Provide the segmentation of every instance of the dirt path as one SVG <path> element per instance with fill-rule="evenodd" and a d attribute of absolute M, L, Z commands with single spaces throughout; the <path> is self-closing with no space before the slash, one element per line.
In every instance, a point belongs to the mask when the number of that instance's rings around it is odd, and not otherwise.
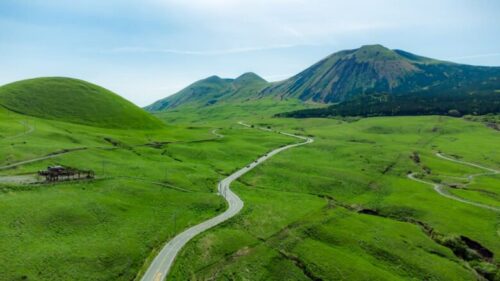
<path fill-rule="evenodd" d="M 23 132 L 13 136 L 9 136 L 2 139 L 3 140 L 9 140 L 21 137 L 27 135 L 28 135 L 34 132 L 35 131 L 35 127 L 30 125 L 25 121 L 26 122 L 20 121 L 17 122 L 26 127 L 28 127 L 28 130 L 24 130 Z"/>
<path fill-rule="evenodd" d="M 84 150 L 88 149 L 85 147 L 81 147 L 83 148 L 68 149 L 57 152 L 41 157 L 31 159 L 18 162 L 3 166 L 0 166 L 0 170 L 5 170 L 32 163 L 49 159 L 58 157 L 65 154 L 78 151 Z"/>
<path fill-rule="evenodd" d="M 445 190 L 443 185 L 441 184 L 430 182 L 420 179 L 416 177 L 417 173 L 411 173 L 407 175 L 408 178 L 418 182 L 433 186 L 434 190 L 440 195 L 453 200 L 460 202 L 478 207 L 495 211 L 500 213 L 500 208 L 495 207 L 475 202 L 459 197 L 449 193 Z M 464 177 L 472 181 L 474 177 L 488 175 L 500 174 L 500 171 L 473 163 L 468 162 L 449 157 L 442 154 L 438 152 L 436 156 L 442 159 L 465 165 L 467 165 L 488 171 L 487 173 L 476 174 Z"/>

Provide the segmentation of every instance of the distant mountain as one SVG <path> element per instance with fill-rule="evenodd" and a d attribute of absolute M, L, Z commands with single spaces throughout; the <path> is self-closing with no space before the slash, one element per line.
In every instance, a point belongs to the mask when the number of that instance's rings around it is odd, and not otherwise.
<path fill-rule="evenodd" d="M 362 106 L 361 100 L 368 101 L 373 104 L 376 99 L 370 99 L 371 95 L 388 97 L 400 96 L 424 95 L 428 98 L 419 100 L 428 112 L 436 112 L 425 105 L 431 101 L 433 95 L 445 93 L 440 99 L 448 104 L 453 101 L 455 95 L 469 95 L 470 100 L 474 98 L 474 94 L 480 91 L 482 99 L 489 94 L 498 93 L 500 78 L 500 67 L 487 67 L 464 65 L 424 57 L 400 50 L 392 50 L 380 45 L 368 45 L 352 50 L 340 51 L 329 56 L 296 75 L 284 81 L 269 83 L 253 73 L 247 73 L 236 79 L 223 79 L 213 76 L 195 83 L 174 95 L 146 107 L 149 111 L 166 111 L 177 108 L 177 112 L 186 106 L 192 109 L 209 108 L 213 105 L 233 104 L 238 101 L 238 106 L 248 101 L 252 102 L 254 110 L 258 110 L 257 103 L 261 100 L 285 103 L 295 103 L 299 101 L 308 106 L 317 103 L 332 104 L 351 101 L 349 108 L 355 104 Z M 407 102 L 412 99 L 391 99 L 392 105 L 398 102 Z M 472 108 L 468 110 L 463 110 L 469 112 L 478 110 Z M 372 114 L 361 110 L 363 114 Z M 483 103 L 474 103 L 478 106 Z"/>
<path fill-rule="evenodd" d="M 152 129 L 164 127 L 163 123 L 158 119 L 142 109 L 112 92 L 99 86 L 77 79 L 57 77 L 46 77 L 19 81 L 0 87 L 0 105 L 11 111 L 37 117 L 100 127 L 117 128 Z"/>
<path fill-rule="evenodd" d="M 298 74 L 284 81 L 276 83 L 263 91 L 262 95 L 286 97 L 295 97 L 304 101 L 312 101 L 326 103 L 333 103 L 345 101 L 364 94 L 380 93 L 397 94 L 408 94 L 435 89 L 458 89 L 480 84 L 489 84 L 494 90 L 500 76 L 500 67 L 483 67 L 464 65 L 441 61 L 420 56 L 399 50 L 391 50 L 380 45 L 368 45 L 357 49 L 338 52 L 331 55 Z"/>
<path fill-rule="evenodd" d="M 184 89 L 173 95 L 158 101 L 144 108 L 149 111 L 161 111 L 176 108 L 180 106 L 202 107 L 211 105 L 222 102 L 238 101 L 242 101 L 257 97 L 260 91 L 270 84 L 255 73 L 246 73 L 235 79 L 224 79 L 217 76 L 212 76 L 194 83 Z"/>

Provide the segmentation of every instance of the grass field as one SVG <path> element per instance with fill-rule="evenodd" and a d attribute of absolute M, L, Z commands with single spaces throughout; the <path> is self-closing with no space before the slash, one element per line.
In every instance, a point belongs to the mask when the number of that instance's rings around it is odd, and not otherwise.
<path fill-rule="evenodd" d="M 429 178 L 441 179 L 444 175 L 461 177 L 479 172 L 475 168 L 439 159 L 433 154 L 438 151 L 498 169 L 500 165 L 500 139 L 497 132 L 479 123 L 468 122 L 461 119 L 432 116 L 428 117 L 373 118 L 350 122 L 328 119 L 270 119 L 262 125 L 314 136 L 315 143 L 277 156 L 244 177 L 235 188 L 246 203 L 244 212 L 232 221 L 200 236 L 183 251 L 172 271 L 172 279 L 207 280 L 475 280 L 478 272 L 492 281 L 499 277 L 497 265 L 500 252 L 499 216 L 496 212 L 475 207 L 440 196 L 430 186 L 411 181 L 405 177 L 409 171 L 423 173 L 430 170 Z M 479 178 L 469 188 L 468 195 L 456 194 L 486 204 L 497 205 L 500 179 L 496 176 Z M 464 244 L 460 236 L 474 240 L 494 254 L 493 260 L 479 255 Z M 474 190 L 476 186 L 489 191 L 490 197 Z M 419 164 L 411 158 L 416 152 L 420 156 Z"/>
<path fill-rule="evenodd" d="M 2 238 L 0 245 L 0 280 L 133 280 L 157 249 L 176 233 L 189 226 L 215 215 L 225 209 L 225 202 L 215 194 L 217 180 L 273 148 L 294 141 L 284 136 L 269 137 L 264 133 L 244 131 L 241 126 L 227 127 L 218 131 L 225 138 L 219 138 L 212 134 L 213 127 L 198 127 L 192 128 L 171 126 L 161 130 L 127 130 L 105 129 L 28 117 L 0 109 L 0 166 L 6 165 L 47 155 L 65 150 L 71 151 L 57 157 L 20 166 L 13 169 L 0 170 L 0 231 Z M 2 177 L 9 175 L 31 174 L 55 163 L 81 169 L 93 169 L 98 179 L 90 181 L 35 185 L 2 184 Z"/>
<path fill-rule="evenodd" d="M 307 108 L 311 106 L 294 99 L 284 100 L 280 100 L 273 98 L 260 98 L 262 99 L 251 100 L 239 103 L 218 103 L 214 105 L 206 107 L 192 106 L 188 105 L 166 111 L 155 113 L 155 115 L 169 123 L 181 124 L 188 126 L 191 124 L 204 125 L 212 125 L 216 124 L 225 125 L 235 122 L 241 121 L 242 119 L 249 120 L 266 120 L 273 115 L 282 112 Z M 314 107 L 319 107 L 319 104 L 314 104 Z"/>
<path fill-rule="evenodd" d="M 0 109 L 0 167 L 56 153 L 56 157 L 0 171 L 0 231 L 5 237 L 0 244 L 0 280 L 132 280 L 143 270 L 160 246 L 176 233 L 223 210 L 226 204 L 215 194 L 217 181 L 271 149 L 297 140 L 277 134 L 235 124 L 240 120 L 262 126 L 314 137 L 315 143 L 277 155 L 242 178 L 231 186 L 246 202 L 242 214 L 197 237 L 181 252 L 171 272 L 172 280 L 474 280 L 480 275 L 490 280 L 498 279 L 500 220 L 499 213 L 455 201 L 440 195 L 430 186 L 406 178 L 409 172 L 419 173 L 428 181 L 466 185 L 464 189 L 446 188 L 449 192 L 468 200 L 498 207 L 499 175 L 478 176 L 469 184 L 467 176 L 485 172 L 479 169 L 438 158 L 435 153 L 439 151 L 458 159 L 500 169 L 500 144 L 498 132 L 477 122 L 439 116 L 353 119 L 282 119 L 266 117 L 274 110 L 271 102 L 265 114 L 237 113 L 240 109 L 226 108 L 215 118 L 201 118 L 200 113 L 175 112 L 161 115 L 167 125 L 165 129 L 147 130 L 106 129 L 30 117 Z M 20 185 L 1 183 L 2 177 L 33 173 L 53 163 L 97 171 L 97 180 L 46 185 Z M 221 139 L 212 133 L 214 129 L 225 137 Z"/>

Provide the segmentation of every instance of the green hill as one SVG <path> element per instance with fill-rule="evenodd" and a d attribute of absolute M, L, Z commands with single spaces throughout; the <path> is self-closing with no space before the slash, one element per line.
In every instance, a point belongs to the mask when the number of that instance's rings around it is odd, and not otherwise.
<path fill-rule="evenodd" d="M 175 94 L 164 99 L 160 100 L 145 108 L 147 111 L 162 111 L 176 108 L 180 106 L 184 107 L 197 108 L 213 105 L 219 105 L 226 102 L 245 101 L 257 98 L 260 91 L 270 84 L 254 73 L 246 73 L 235 79 L 224 79 L 217 76 L 212 76 L 194 83 Z"/>
<path fill-rule="evenodd" d="M 276 83 L 264 90 L 262 94 L 270 96 L 294 97 L 304 101 L 312 101 L 326 103 L 334 103 L 349 100 L 364 94 L 382 93 L 393 94 L 408 94 L 425 91 L 452 90 L 459 90 L 465 87 L 472 88 L 479 86 L 495 90 L 500 78 L 500 67 L 484 67 L 456 64 L 423 57 L 399 50 L 391 50 L 380 45 L 367 45 L 358 49 L 342 51 L 333 54 L 294 76 L 284 81 Z"/>
<path fill-rule="evenodd" d="M 99 86 L 80 80 L 69 78 L 52 77 L 48 78 L 38 78 L 20 81 L 5 85 L 0 88 L 0 105 L 12 111 L 31 116 L 100 127 L 116 128 L 154 129 L 163 127 L 162 122 L 135 105 L 112 92 Z"/>

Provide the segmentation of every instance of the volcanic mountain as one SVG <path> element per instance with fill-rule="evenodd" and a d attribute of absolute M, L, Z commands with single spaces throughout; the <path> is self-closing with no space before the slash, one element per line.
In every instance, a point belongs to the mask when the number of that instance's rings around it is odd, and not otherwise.
<path fill-rule="evenodd" d="M 338 52 L 331 55 L 296 75 L 284 81 L 276 83 L 264 90 L 262 94 L 286 97 L 295 97 L 304 101 L 310 100 L 315 102 L 330 103 L 341 102 L 363 94 L 381 93 L 396 94 L 409 94 L 425 90 L 438 89 L 455 89 L 480 84 L 493 84 L 498 83 L 500 76 L 500 67 L 482 67 L 457 64 L 419 56 L 400 50 L 391 50 L 380 45 L 369 45 L 357 49 Z"/>
<path fill-rule="evenodd" d="M 280 82 L 268 83 L 257 75 L 252 73 L 245 74 L 236 79 L 224 79 L 214 76 L 196 82 L 176 94 L 150 105 L 146 109 L 152 111 L 163 111 L 175 108 L 183 108 L 186 104 L 196 108 L 235 102 L 242 103 L 249 101 L 254 102 L 259 99 L 270 98 L 284 102 L 292 100 L 306 102 L 330 104 L 356 99 L 362 96 L 375 94 L 396 95 L 409 95 L 422 93 L 445 92 L 451 95 L 473 94 L 475 90 L 495 92 L 500 86 L 500 67 L 489 67 L 465 65 L 423 57 L 401 50 L 392 50 L 380 45 L 367 45 L 357 49 L 340 51 L 325 58 L 305 70 L 290 78 Z"/>

